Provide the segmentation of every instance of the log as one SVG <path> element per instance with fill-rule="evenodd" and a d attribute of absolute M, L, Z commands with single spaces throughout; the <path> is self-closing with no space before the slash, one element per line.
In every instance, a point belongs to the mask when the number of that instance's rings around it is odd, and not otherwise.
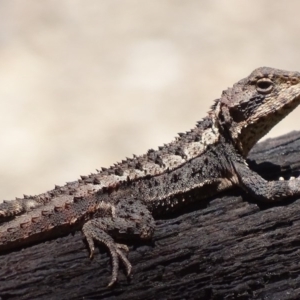
<path fill-rule="evenodd" d="M 235 188 L 191 206 L 177 214 L 156 221 L 157 226 L 153 240 L 147 244 L 143 242 L 134 242 L 130 244 L 129 259 L 133 266 L 133 277 L 129 283 L 122 268 L 119 274 L 119 281 L 114 288 L 107 288 L 111 273 L 110 257 L 103 247 L 99 247 L 93 260 L 88 259 L 89 252 L 80 232 L 31 246 L 21 250 L 11 252 L 0 256 L 0 299 L 183 299 L 300 299 L 300 199 L 295 198 L 279 203 L 260 203 L 240 189 Z M 268 180 L 276 180 L 282 175 L 286 180 L 290 176 L 298 176 L 300 169 L 300 132 L 293 132 L 274 139 L 269 139 L 255 146 L 249 156 L 248 162 L 251 168 Z"/>

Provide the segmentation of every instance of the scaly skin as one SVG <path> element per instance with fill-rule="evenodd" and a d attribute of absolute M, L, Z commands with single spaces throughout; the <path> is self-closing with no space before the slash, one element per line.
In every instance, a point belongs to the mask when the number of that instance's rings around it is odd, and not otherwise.
<path fill-rule="evenodd" d="M 128 276 L 131 272 L 131 265 L 123 252 L 128 250 L 126 245 L 116 243 L 114 239 L 123 238 L 131 239 L 135 237 L 142 239 L 151 239 L 155 225 L 153 216 L 157 216 L 187 204 L 195 199 L 206 197 L 233 186 L 239 186 L 256 198 L 263 201 L 279 201 L 293 195 L 300 195 L 300 180 L 285 181 L 283 180 L 268 182 L 248 168 L 245 160 L 248 153 L 255 143 L 300 103 L 300 74 L 296 72 L 289 72 L 268 68 L 259 68 L 224 92 L 220 99 L 216 100 L 207 117 L 201 120 L 191 131 L 181 134 L 172 142 L 156 150 L 149 150 L 145 155 L 128 159 L 109 168 L 87 176 L 83 176 L 79 180 L 37 196 L 29 196 L 0 204 L 0 251 L 12 249 L 39 242 L 81 229 L 87 240 L 92 256 L 94 249 L 94 241 L 98 241 L 107 247 L 112 257 L 112 276 L 109 286 L 113 285 L 117 280 L 119 260 L 125 265 Z"/>

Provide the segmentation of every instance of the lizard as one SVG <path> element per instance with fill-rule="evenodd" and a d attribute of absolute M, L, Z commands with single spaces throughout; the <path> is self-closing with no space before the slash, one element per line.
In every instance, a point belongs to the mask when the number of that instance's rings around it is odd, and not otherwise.
<path fill-rule="evenodd" d="M 155 150 L 151 149 L 144 155 L 128 158 L 108 168 L 103 168 L 99 171 L 62 186 L 57 186 L 52 190 L 36 196 L 25 196 L 19 199 L 4 202 L 0 204 L 0 254 L 9 251 L 81 230 L 87 242 L 92 258 L 96 242 L 105 246 L 110 253 L 112 265 L 112 274 L 108 286 L 113 286 L 117 281 L 120 263 L 124 264 L 128 277 L 133 269 L 126 255 L 128 245 L 117 243 L 118 239 L 126 240 L 136 238 L 143 240 L 151 240 L 155 229 L 155 218 L 186 205 L 190 202 L 211 196 L 219 192 L 235 186 L 240 187 L 259 201 L 273 202 L 300 195 L 300 179 L 267 181 L 249 168 L 246 161 L 247 155 L 256 142 L 300 103 L 300 73 L 263 67 L 255 70 L 247 77 L 241 80 L 223 92 L 220 98 L 215 101 L 206 117 L 199 121 L 192 130 L 180 134 L 173 141 Z"/>

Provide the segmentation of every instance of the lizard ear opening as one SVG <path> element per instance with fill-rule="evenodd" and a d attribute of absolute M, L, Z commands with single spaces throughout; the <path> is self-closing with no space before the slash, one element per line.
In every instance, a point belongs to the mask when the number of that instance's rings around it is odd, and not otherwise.
<path fill-rule="evenodd" d="M 257 81 L 256 86 L 257 91 L 262 94 L 266 94 L 270 93 L 273 89 L 273 83 L 270 79 L 266 78 L 262 78 Z"/>

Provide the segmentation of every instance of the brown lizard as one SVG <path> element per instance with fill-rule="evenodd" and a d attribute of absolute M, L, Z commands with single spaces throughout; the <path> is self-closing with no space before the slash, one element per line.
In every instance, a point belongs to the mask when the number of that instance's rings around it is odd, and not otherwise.
<path fill-rule="evenodd" d="M 263 67 L 255 70 L 247 77 L 222 93 L 221 99 L 216 100 L 207 116 L 197 123 L 196 127 L 185 133 L 181 133 L 174 141 L 155 150 L 150 150 L 144 155 L 127 159 L 107 169 L 103 168 L 95 174 L 84 176 L 79 180 L 54 189 L 38 196 L 26 196 L 22 199 L 3 202 L 0 206 L 0 251 L 7 251 L 67 234 L 76 230 L 82 230 L 93 256 L 95 240 L 106 246 L 112 258 L 112 276 L 109 286 L 116 283 L 120 261 L 124 264 L 129 276 L 132 267 L 123 251 L 128 251 L 127 245 L 115 243 L 115 239 L 131 239 L 135 237 L 142 239 L 151 239 L 155 228 L 154 217 L 159 216 L 169 211 L 183 206 L 195 199 L 194 194 L 206 197 L 233 186 L 241 187 L 258 200 L 267 201 L 278 201 L 294 195 L 300 195 L 300 180 L 290 180 L 267 181 L 248 168 L 245 160 L 249 151 L 258 140 L 300 103 L 300 73 L 285 71 Z"/>

